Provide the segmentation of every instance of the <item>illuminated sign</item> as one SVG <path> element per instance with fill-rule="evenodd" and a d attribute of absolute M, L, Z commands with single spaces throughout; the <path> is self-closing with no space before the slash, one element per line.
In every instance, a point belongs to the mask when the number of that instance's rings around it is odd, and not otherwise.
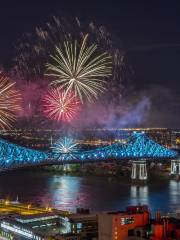
<path fill-rule="evenodd" d="M 121 225 L 125 225 L 134 223 L 134 218 L 132 217 L 127 217 L 125 218 L 121 218 Z"/>

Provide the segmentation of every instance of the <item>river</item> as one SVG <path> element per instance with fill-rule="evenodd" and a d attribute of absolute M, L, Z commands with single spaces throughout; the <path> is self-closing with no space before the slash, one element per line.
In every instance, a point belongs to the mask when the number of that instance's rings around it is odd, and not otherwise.
<path fill-rule="evenodd" d="M 122 210 L 129 205 L 142 204 L 148 204 L 153 213 L 157 210 L 164 212 L 171 212 L 179 208 L 180 208 L 180 182 L 166 179 L 157 179 L 151 180 L 146 186 L 137 186 L 133 185 L 128 181 L 112 178 L 88 176 L 79 177 L 75 176 L 61 175 L 56 173 L 52 173 L 40 171 L 26 171 L 17 171 L 5 173 L 1 173 L 0 178 L 0 198 L 7 198 L 11 200 L 15 200 L 17 195 L 21 202 L 33 203 L 35 204 L 54 207 L 60 209 L 64 209 L 74 211 L 78 207 L 89 208 L 92 212 Z"/>

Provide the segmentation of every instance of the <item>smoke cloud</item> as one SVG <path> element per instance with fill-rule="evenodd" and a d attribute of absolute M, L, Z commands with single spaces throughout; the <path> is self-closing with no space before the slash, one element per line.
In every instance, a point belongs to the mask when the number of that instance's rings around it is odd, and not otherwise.
<path fill-rule="evenodd" d="M 86 104 L 82 106 L 82 110 L 79 116 L 72 122 L 68 124 L 57 123 L 57 122 L 46 119 L 42 112 L 42 97 L 48 86 L 47 79 L 37 79 L 29 82 L 17 77 L 13 77 L 13 79 L 16 83 L 17 88 L 22 92 L 22 111 L 18 115 L 18 124 L 20 127 L 24 120 L 26 120 L 26 126 L 29 120 L 29 125 L 34 128 L 44 128 L 45 126 L 51 128 L 78 128 L 82 129 L 87 128 L 106 128 L 151 127 L 160 127 L 179 128 L 180 111 L 179 113 L 180 105 L 180 97 L 179 90 L 175 91 L 167 87 L 163 87 L 159 85 L 152 85 L 147 90 L 142 92 L 138 91 L 129 93 L 126 97 L 122 97 L 118 103 L 113 101 L 107 101 L 106 95 L 95 103 L 91 104 Z"/>
<path fill-rule="evenodd" d="M 136 99 L 136 103 L 132 103 L 127 100 L 127 102 L 123 101 L 119 104 L 108 103 L 104 104 L 98 103 L 88 107 L 86 110 L 85 109 L 78 120 L 74 123 L 76 127 L 85 128 L 91 127 L 110 128 L 115 128 L 132 127 L 136 127 L 142 124 L 146 121 L 151 106 L 151 102 L 149 97 L 144 96 L 137 100 Z"/>

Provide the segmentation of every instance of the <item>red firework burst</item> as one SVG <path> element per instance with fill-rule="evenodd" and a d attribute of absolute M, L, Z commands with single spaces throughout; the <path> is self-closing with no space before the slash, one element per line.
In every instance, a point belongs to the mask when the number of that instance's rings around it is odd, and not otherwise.
<path fill-rule="evenodd" d="M 76 116 L 80 109 L 80 102 L 73 92 L 69 92 L 67 93 L 60 88 L 55 88 L 57 89 L 52 89 L 47 92 L 44 97 L 43 102 L 43 111 L 46 117 L 47 117 L 52 120 L 69 122 Z"/>

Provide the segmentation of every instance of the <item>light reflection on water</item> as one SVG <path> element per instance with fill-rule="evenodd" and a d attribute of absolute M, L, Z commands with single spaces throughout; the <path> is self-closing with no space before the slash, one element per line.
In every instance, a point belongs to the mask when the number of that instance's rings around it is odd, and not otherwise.
<path fill-rule="evenodd" d="M 180 210 L 180 181 L 172 180 L 170 180 L 169 185 L 169 190 L 170 202 L 171 210 L 173 211 L 179 208 Z"/>
<path fill-rule="evenodd" d="M 17 172 L 13 172 L 4 174 L 0 174 L 0 198 L 9 198 L 14 200 L 18 194 L 20 200 L 29 203 L 42 204 L 45 206 L 51 206 L 60 209 L 74 210 L 78 207 L 82 207 L 89 208 L 93 211 L 123 210 L 128 205 L 145 204 L 149 205 L 152 211 L 160 210 L 164 212 L 174 211 L 180 207 L 180 182 L 175 181 L 173 180 L 151 179 L 147 186 L 139 186 L 131 185 L 130 181 L 126 181 L 119 179 L 111 179 L 104 177 L 100 177 L 86 176 L 82 177 L 70 176 L 63 176 L 52 173 L 46 173 L 39 171 L 31 172 L 33 171 L 21 171 Z"/>
<path fill-rule="evenodd" d="M 138 186 L 134 185 L 133 187 L 133 184 L 130 188 L 130 201 L 131 205 L 135 205 L 142 204 L 149 205 L 149 195 L 148 197 L 149 192 L 148 192 L 149 190 L 147 185 L 143 186 Z"/>
<path fill-rule="evenodd" d="M 72 208 L 76 208 L 80 206 L 83 206 L 85 198 L 85 197 L 84 193 L 80 192 L 80 190 L 81 178 L 75 177 L 71 177 L 67 176 L 65 177 L 53 176 L 52 180 L 50 184 L 50 192 L 52 197 L 51 200 L 51 206 L 59 208 L 68 210 L 72 210 Z"/>

